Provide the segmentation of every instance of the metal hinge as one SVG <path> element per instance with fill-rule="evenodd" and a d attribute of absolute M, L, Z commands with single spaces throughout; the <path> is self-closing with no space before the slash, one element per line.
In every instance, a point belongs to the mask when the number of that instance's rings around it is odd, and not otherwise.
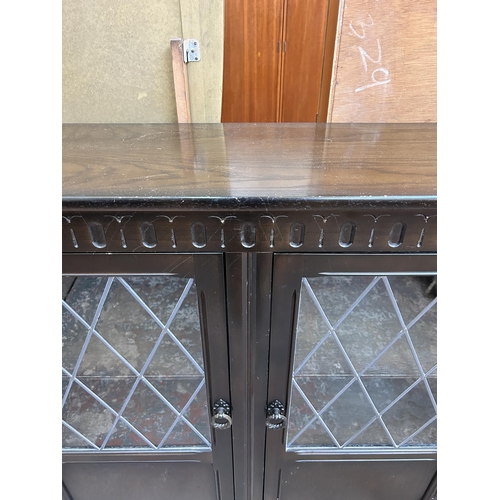
<path fill-rule="evenodd" d="M 194 39 L 184 39 L 182 43 L 183 43 L 183 49 L 184 63 L 200 61 L 201 57 L 200 52 L 200 45 L 198 40 Z"/>

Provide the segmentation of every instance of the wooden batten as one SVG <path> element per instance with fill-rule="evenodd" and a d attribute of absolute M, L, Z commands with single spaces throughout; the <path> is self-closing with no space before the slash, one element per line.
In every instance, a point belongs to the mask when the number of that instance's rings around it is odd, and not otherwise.
<path fill-rule="evenodd" d="M 191 123 L 191 117 L 189 97 L 189 87 L 186 63 L 184 62 L 183 51 L 183 40 L 179 38 L 170 39 L 170 46 L 171 50 L 175 92 L 178 123 Z"/>

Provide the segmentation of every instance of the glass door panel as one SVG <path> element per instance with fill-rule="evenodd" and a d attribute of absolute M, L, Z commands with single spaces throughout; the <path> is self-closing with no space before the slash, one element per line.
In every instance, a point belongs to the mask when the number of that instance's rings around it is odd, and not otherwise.
<path fill-rule="evenodd" d="M 185 448 L 207 451 L 211 449 L 211 443 L 205 374 L 195 279 L 170 276 L 64 276 L 63 281 L 63 350 L 63 448 L 70 450 L 161 450 Z"/>
<path fill-rule="evenodd" d="M 308 448 L 320 448 L 339 451 L 364 448 L 380 450 L 423 447 L 428 450 L 436 448 L 437 395 L 436 390 L 437 365 L 436 350 L 437 288 L 433 276 L 362 276 L 331 276 L 302 278 L 297 323 L 291 385 L 291 396 L 285 448 L 290 451 L 304 451 Z"/>

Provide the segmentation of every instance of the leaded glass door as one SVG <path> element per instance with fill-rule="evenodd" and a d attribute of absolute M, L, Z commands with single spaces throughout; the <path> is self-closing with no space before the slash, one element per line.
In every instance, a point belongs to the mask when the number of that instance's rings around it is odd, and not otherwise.
<path fill-rule="evenodd" d="M 437 387 L 436 330 L 437 287 L 435 255 L 396 255 L 281 255 L 275 256 L 274 268 L 269 373 L 265 484 L 265 500 L 302 498 L 352 500 L 422 500 L 436 472 Z"/>
<path fill-rule="evenodd" d="M 213 406 L 221 399 L 230 405 L 223 260 L 221 255 L 170 255 L 166 254 L 136 255 L 63 255 L 63 370 L 62 430 L 63 450 L 63 479 L 67 494 L 74 499 L 118 498 L 125 499 L 149 498 L 233 499 L 231 428 L 222 429 L 229 420 L 225 415 L 212 421 Z"/>

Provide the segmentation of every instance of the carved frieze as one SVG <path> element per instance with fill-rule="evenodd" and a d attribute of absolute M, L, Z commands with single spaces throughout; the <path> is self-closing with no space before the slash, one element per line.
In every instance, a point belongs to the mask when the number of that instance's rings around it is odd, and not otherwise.
<path fill-rule="evenodd" d="M 281 213 L 241 212 L 227 213 L 204 211 L 177 213 L 165 213 L 158 211 L 143 211 L 111 214 L 98 211 L 73 211 L 64 213 L 62 221 L 63 252 L 218 252 L 386 252 L 433 252 L 437 250 L 437 221 L 435 208 L 424 213 L 417 208 L 404 210 L 391 208 L 379 212 L 356 209 L 329 211 L 285 210 Z"/>

